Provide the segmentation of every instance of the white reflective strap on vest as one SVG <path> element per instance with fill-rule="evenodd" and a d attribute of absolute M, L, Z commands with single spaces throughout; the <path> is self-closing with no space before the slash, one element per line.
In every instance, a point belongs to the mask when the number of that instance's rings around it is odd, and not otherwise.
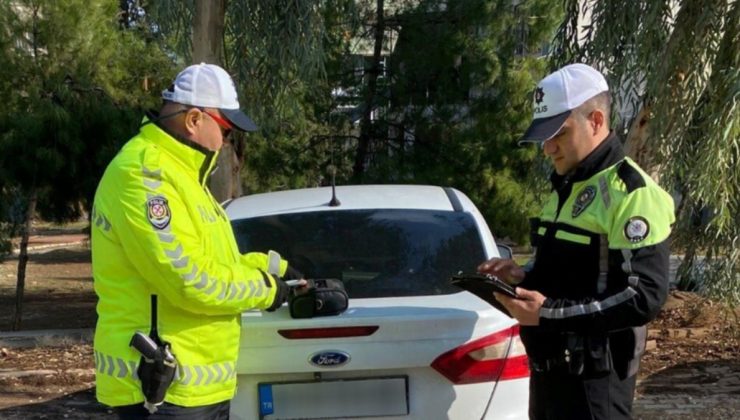
<path fill-rule="evenodd" d="M 110 221 L 94 207 L 93 208 L 91 222 L 92 223 L 94 222 L 96 227 L 101 228 L 106 232 L 110 231 L 111 227 Z"/>
<path fill-rule="evenodd" d="M 234 380 L 236 375 L 235 362 L 224 362 L 207 365 L 178 365 L 175 377 L 176 383 L 182 386 L 204 386 Z M 133 361 L 120 358 L 94 351 L 95 366 L 98 373 L 118 378 L 130 377 L 134 380 L 139 380 L 137 373 L 139 360 Z"/>
<path fill-rule="evenodd" d="M 142 171 L 144 176 L 144 184 L 148 187 L 152 189 L 156 189 L 160 187 L 162 183 L 161 173 L 161 169 L 151 170 L 145 167 L 142 167 Z"/>
<path fill-rule="evenodd" d="M 636 287 L 639 281 L 639 276 L 636 275 L 632 270 L 631 262 L 632 254 L 631 250 L 627 249 L 622 249 L 621 251 L 623 255 L 624 260 L 622 268 L 628 275 L 628 284 L 633 287 Z"/>
<path fill-rule="evenodd" d="M 605 292 L 607 287 L 607 280 L 609 268 L 609 258 L 608 239 L 607 235 L 599 235 L 600 245 L 599 272 L 597 283 L 597 293 L 600 294 Z"/>
<path fill-rule="evenodd" d="M 567 318 L 599 312 L 622 303 L 637 295 L 637 293 L 632 287 L 628 287 L 620 293 L 611 296 L 604 300 L 591 302 L 587 304 L 582 304 L 560 308 L 541 308 L 539 314 L 541 318 L 558 319 Z"/>
<path fill-rule="evenodd" d="M 178 384 L 184 386 L 203 386 L 222 382 L 226 382 L 234 379 L 236 375 L 235 362 L 225 362 L 208 365 L 182 365 L 178 366 L 179 376 Z"/>
<path fill-rule="evenodd" d="M 119 378 L 123 378 L 129 376 L 138 381 L 137 371 L 139 360 L 133 361 L 107 355 L 97 351 L 94 351 L 95 367 L 97 372 Z"/>
<path fill-rule="evenodd" d="M 622 269 L 625 273 L 629 274 L 633 273 L 631 265 L 632 252 L 628 249 L 621 249 L 624 261 L 622 265 Z"/>
<path fill-rule="evenodd" d="M 167 243 L 171 243 L 173 242 L 175 238 L 173 234 L 169 233 L 169 229 L 167 232 L 161 232 L 163 231 L 158 232 L 158 236 L 161 242 Z"/>
<path fill-rule="evenodd" d="M 602 200 L 604 204 L 604 208 L 607 209 L 609 208 L 611 201 L 610 194 L 609 196 L 608 184 L 605 176 L 602 175 L 599 179 L 599 190 L 600 188 Z"/>

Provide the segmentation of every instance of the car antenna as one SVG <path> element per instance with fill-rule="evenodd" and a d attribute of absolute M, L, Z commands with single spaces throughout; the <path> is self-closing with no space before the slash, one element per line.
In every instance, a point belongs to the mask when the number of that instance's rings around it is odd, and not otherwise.
<path fill-rule="evenodd" d="M 328 205 L 331 207 L 336 207 L 341 205 L 341 202 L 337 199 L 336 194 L 335 180 L 336 172 L 336 168 L 333 161 L 334 159 L 334 145 L 332 141 L 332 145 L 330 159 L 330 164 L 327 169 L 328 169 L 331 175 L 332 197 Z"/>
<path fill-rule="evenodd" d="M 335 178 L 336 173 L 336 169 L 334 165 L 330 165 L 329 168 L 331 175 L 332 197 L 328 205 L 331 207 L 341 206 L 341 202 L 337 199 L 336 195 Z"/>

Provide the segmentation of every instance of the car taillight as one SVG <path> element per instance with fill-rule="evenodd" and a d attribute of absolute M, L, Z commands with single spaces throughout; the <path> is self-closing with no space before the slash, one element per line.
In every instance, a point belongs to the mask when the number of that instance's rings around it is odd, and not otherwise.
<path fill-rule="evenodd" d="M 463 384 L 515 379 L 529 377 L 528 360 L 524 348 L 519 336 L 519 324 L 505 330 L 495 333 L 453 349 L 437 357 L 431 365 L 436 370 L 456 384 Z"/>

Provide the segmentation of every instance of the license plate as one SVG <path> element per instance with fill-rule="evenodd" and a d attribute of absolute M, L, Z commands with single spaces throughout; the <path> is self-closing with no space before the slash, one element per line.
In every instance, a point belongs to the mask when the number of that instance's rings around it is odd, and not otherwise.
<path fill-rule="evenodd" d="M 260 410 L 260 419 L 270 420 L 305 419 L 323 419 L 380 416 L 393 416 L 408 415 L 408 378 L 404 376 L 384 377 L 272 383 L 260 383 L 258 387 Z"/>

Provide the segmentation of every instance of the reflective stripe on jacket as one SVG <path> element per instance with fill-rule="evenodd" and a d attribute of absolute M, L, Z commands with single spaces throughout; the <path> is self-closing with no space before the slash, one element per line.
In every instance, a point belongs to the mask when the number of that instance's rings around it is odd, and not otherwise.
<path fill-rule="evenodd" d="M 235 371 L 240 333 L 240 313 L 253 308 L 264 309 L 271 305 L 276 295 L 275 278 L 267 274 L 268 260 L 264 254 L 240 254 L 227 216 L 206 187 L 206 180 L 217 155 L 186 140 L 177 138 L 145 119 L 138 135 L 129 141 L 108 166 L 96 192 L 92 218 L 92 261 L 95 290 L 99 298 L 97 307 L 98 317 L 94 341 L 98 401 L 111 406 L 129 405 L 144 401 L 135 369 L 141 355 L 128 345 L 134 331 L 150 331 L 150 295 L 158 294 L 158 330 L 162 339 L 170 343 L 179 363 L 177 377 L 164 399 L 168 402 L 184 406 L 197 406 L 217 403 L 233 397 L 236 383 Z M 284 273 L 287 263 L 280 260 L 278 275 Z"/>

